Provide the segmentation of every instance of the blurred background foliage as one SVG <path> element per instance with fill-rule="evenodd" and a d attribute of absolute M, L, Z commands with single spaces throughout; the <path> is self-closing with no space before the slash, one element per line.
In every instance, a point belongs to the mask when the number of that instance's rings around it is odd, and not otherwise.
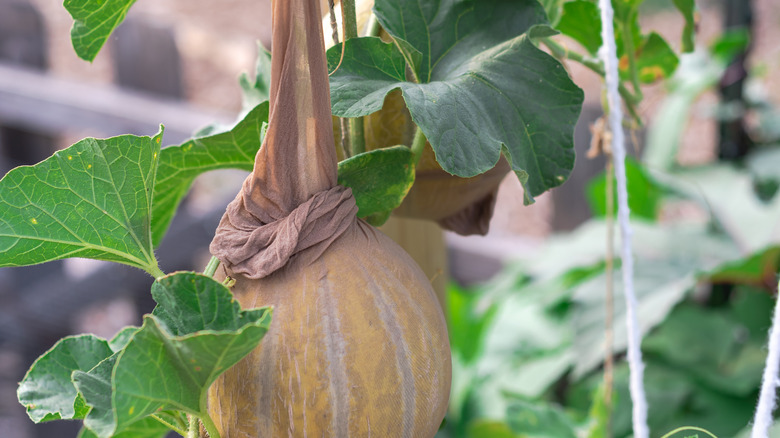
<path fill-rule="evenodd" d="M 634 229 L 635 275 L 651 433 L 657 437 L 682 426 L 700 426 L 720 437 L 748 436 L 766 354 L 767 333 L 771 323 L 780 250 L 780 171 L 780 110 L 768 99 L 763 84 L 765 70 L 745 67 L 745 55 L 750 46 L 750 19 L 735 24 L 728 18 L 724 32 L 707 46 L 683 40 L 679 58 L 657 34 L 643 35 L 633 14 L 675 7 L 695 25 L 693 1 L 616 1 L 616 29 L 623 27 L 637 46 L 646 48 L 635 61 L 645 72 L 658 71 L 655 77 L 639 74 L 640 79 L 662 80 L 667 92 L 649 129 L 641 158 L 627 162 L 629 199 Z M 606 248 L 608 228 L 607 176 L 603 174 L 590 181 L 585 191 L 594 217 L 571 232 L 551 236 L 540 253 L 511 263 L 491 281 L 467 289 L 450 284 L 448 316 L 454 360 L 454 384 L 450 411 L 439 437 L 628 437 L 632 434 L 628 368 L 623 356 L 626 345 L 624 301 L 617 257 L 614 261 L 614 316 L 611 326 L 615 364 L 612 397 L 606 397 L 605 373 L 606 267 L 610 260 Z M 698 97 L 712 90 L 720 92 L 722 102 L 708 113 L 719 125 L 718 160 L 701 166 L 681 166 L 676 159 L 681 139 Z M 597 20 L 595 3 L 581 0 L 562 3 L 557 29 L 594 55 L 601 42 L 582 22 Z M 641 90 L 635 87 L 629 95 L 641 101 Z M 738 80 L 742 93 L 728 90 Z M 631 75 L 623 77 L 625 87 L 631 89 Z M 681 431 L 671 436 L 690 436 L 695 433 Z"/>

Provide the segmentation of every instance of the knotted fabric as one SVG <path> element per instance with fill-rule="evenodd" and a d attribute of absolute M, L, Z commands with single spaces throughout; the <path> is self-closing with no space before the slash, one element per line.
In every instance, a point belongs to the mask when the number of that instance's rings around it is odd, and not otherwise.
<path fill-rule="evenodd" d="M 259 217 L 251 213 L 246 207 L 243 196 L 239 196 L 229 206 L 219 226 L 214 240 L 222 243 L 211 247 L 212 254 L 218 258 L 232 271 L 253 279 L 263 278 L 284 266 L 293 255 L 308 249 L 308 257 L 316 258 L 355 221 L 357 209 L 351 189 L 336 186 L 328 190 L 318 193 L 296 208 L 287 216 L 268 222 L 269 218 L 261 211 Z"/>
<path fill-rule="evenodd" d="M 228 206 L 209 249 L 230 270 L 252 279 L 262 278 L 281 268 L 295 255 L 305 251 L 313 256 L 318 256 L 356 220 L 357 207 L 350 190 L 337 185 L 337 163 L 332 127 L 330 97 L 319 2 L 315 0 L 274 0 L 271 78 L 269 98 L 270 108 L 268 130 L 255 159 L 254 168 L 234 201 Z"/>

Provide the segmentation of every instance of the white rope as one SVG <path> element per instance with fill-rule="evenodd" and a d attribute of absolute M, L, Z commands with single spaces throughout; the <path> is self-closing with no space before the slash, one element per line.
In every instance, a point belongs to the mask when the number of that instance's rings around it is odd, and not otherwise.
<path fill-rule="evenodd" d="M 635 438 L 649 438 L 649 432 L 647 424 L 647 405 L 643 381 L 643 365 L 640 347 L 641 339 L 636 312 L 637 304 L 633 282 L 633 261 L 631 237 L 632 233 L 629 216 L 627 185 L 625 170 L 625 152 L 622 122 L 623 117 L 618 88 L 619 81 L 616 49 L 613 24 L 613 11 L 610 0 L 599 0 L 601 15 L 603 45 L 600 50 L 600 55 L 603 59 L 606 73 L 607 105 L 610 130 L 612 134 L 612 147 L 618 195 L 618 219 L 620 227 L 622 246 L 621 251 L 623 284 L 626 304 L 626 320 L 628 339 L 628 359 L 630 370 L 630 390 L 633 406 L 633 429 Z"/>
<path fill-rule="evenodd" d="M 780 299 L 778 299 L 775 308 L 772 326 L 770 333 L 768 353 L 762 379 L 762 385 L 758 405 L 756 409 L 752 431 L 751 438 L 767 438 L 773 422 L 773 418 L 772 414 L 775 408 L 776 402 L 776 391 L 778 384 L 778 368 L 780 365 L 780 322 Z"/>

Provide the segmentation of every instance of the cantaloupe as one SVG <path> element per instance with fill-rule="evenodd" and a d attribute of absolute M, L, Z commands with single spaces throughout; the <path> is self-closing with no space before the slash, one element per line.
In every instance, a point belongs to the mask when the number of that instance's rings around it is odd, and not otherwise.
<path fill-rule="evenodd" d="M 223 438 L 296 437 L 431 437 L 436 433 L 447 408 L 451 378 L 451 360 L 446 324 L 430 283 L 412 259 L 388 237 L 356 217 L 357 209 L 351 190 L 336 185 L 337 167 L 331 122 L 329 92 L 318 0 L 276 0 L 273 4 L 273 34 L 270 120 L 264 143 L 256 157 L 254 170 L 222 219 L 210 249 L 222 262 L 216 277 L 235 280 L 231 290 L 244 308 L 274 305 L 274 320 L 260 347 L 217 379 L 209 391 L 208 410 Z"/>
<path fill-rule="evenodd" d="M 413 262 L 390 238 L 361 221 L 356 222 L 319 257 L 312 261 L 300 257 L 264 279 L 253 280 L 237 275 L 233 292 L 244 308 L 274 305 L 274 320 L 260 347 L 217 380 L 210 391 L 209 411 L 223 437 L 430 437 L 435 434 L 445 414 L 450 386 L 450 352 L 445 323 L 430 284 Z"/>

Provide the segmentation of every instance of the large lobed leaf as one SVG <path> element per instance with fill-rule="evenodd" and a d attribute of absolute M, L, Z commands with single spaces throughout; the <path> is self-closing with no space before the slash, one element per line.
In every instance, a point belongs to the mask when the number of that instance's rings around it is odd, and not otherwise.
<path fill-rule="evenodd" d="M 271 311 L 267 308 L 243 311 L 225 286 L 206 276 L 193 273 L 177 273 L 159 279 L 153 286 L 152 293 L 158 305 L 153 315 L 145 317 L 143 326 L 122 351 L 112 356 L 90 372 L 74 371 L 73 378 L 77 387 L 92 408 L 84 424 L 101 438 L 123 431 L 135 423 L 160 410 L 180 410 L 196 415 L 204 414 L 205 393 L 218 376 L 255 348 L 269 328 Z M 111 395 L 110 400 L 105 397 L 106 391 Z"/>
<path fill-rule="evenodd" d="M 498 0 L 462 1 L 376 0 L 375 13 L 383 28 L 394 38 L 396 45 L 385 44 L 375 37 L 347 40 L 342 65 L 331 77 L 331 92 L 334 114 L 343 117 L 363 116 L 381 109 L 385 97 L 390 91 L 400 88 L 413 119 L 429 140 L 442 167 L 451 174 L 468 177 L 487 171 L 496 164 L 503 149 L 526 190 L 526 202 L 533 202 L 533 197 L 564 182 L 573 167 L 573 129 L 578 117 L 583 97 L 582 91 L 573 84 L 561 64 L 534 46 L 530 37 L 554 34 L 546 25 L 545 10 L 534 0 Z M 339 61 L 342 46 L 336 46 L 328 51 L 329 66 L 332 70 Z M 415 81 L 406 78 L 407 64 Z"/>
<path fill-rule="evenodd" d="M 12 170 L 0 181 L 0 267 L 30 265 L 70 257 L 83 257 L 123 263 L 143 269 L 155 276 L 160 275 L 152 247 L 151 224 L 152 189 L 154 185 L 162 132 L 152 137 L 126 135 L 105 139 L 87 138 L 35 165 L 19 167 Z"/>
<path fill-rule="evenodd" d="M 71 257 L 80 257 L 124 263 L 144 270 L 156 277 L 162 276 L 153 250 L 161 242 L 180 203 L 196 177 L 207 171 L 227 168 L 251 170 L 262 142 L 268 117 L 268 102 L 256 106 L 229 130 L 192 139 L 181 145 L 160 149 L 162 132 L 152 137 L 126 135 L 105 139 L 87 138 L 35 165 L 12 169 L 0 182 L 0 267 L 30 265 Z M 371 153 L 340 163 L 340 183 L 352 187 L 363 218 L 378 211 L 390 211 L 399 205 L 413 181 L 411 152 L 394 149 L 388 152 Z"/>
<path fill-rule="evenodd" d="M 115 28 L 124 20 L 127 12 L 136 0 L 65 0 L 63 4 L 74 20 L 71 32 L 71 38 L 74 49 L 79 57 L 87 61 L 93 61 L 102 47 Z"/>
<path fill-rule="evenodd" d="M 194 273 L 182 272 L 160 278 L 154 283 L 152 293 L 158 304 L 153 314 L 145 316 L 143 327 L 123 330 L 110 342 L 90 335 L 64 339 L 34 363 L 19 388 L 19 399 L 28 409 L 30 417 L 37 422 L 59 419 L 83 419 L 87 430 L 82 431 L 81 437 L 140 436 L 158 437 L 162 435 L 161 428 L 149 419 L 149 415 L 166 416 L 167 420 L 181 418 L 175 411 L 204 416 L 206 390 L 218 376 L 255 348 L 269 328 L 272 310 L 265 308 L 243 311 L 225 286 L 209 277 Z"/>

